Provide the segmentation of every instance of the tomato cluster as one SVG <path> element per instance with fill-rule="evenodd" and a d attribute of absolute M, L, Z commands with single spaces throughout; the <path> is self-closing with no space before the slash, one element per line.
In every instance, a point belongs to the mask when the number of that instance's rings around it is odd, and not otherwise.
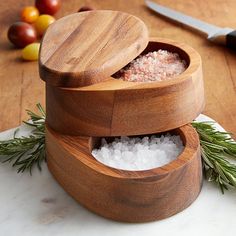
<path fill-rule="evenodd" d="M 8 39 L 18 48 L 23 48 L 22 55 L 23 59 L 28 60 L 37 60 L 38 56 L 39 47 L 40 43 L 36 43 L 37 39 L 41 37 L 44 33 L 50 24 L 56 20 L 53 16 L 60 8 L 61 4 L 61 0 L 35 0 L 35 6 L 28 6 L 24 8 L 21 12 L 21 21 L 15 23 L 11 25 L 8 31 Z"/>

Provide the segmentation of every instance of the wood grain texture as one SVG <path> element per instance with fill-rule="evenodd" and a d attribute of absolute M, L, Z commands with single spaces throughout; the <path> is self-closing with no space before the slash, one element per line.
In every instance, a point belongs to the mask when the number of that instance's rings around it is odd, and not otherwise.
<path fill-rule="evenodd" d="M 89 85 L 105 80 L 127 64 L 141 53 L 148 44 L 148 31 L 144 23 L 136 17 L 123 12 L 103 10 L 105 11 L 91 11 L 73 14 L 65 17 L 57 21 L 51 25 L 44 36 L 41 46 L 40 52 L 39 69 L 41 78 L 49 84 L 56 86 L 69 87 L 77 87 Z"/>
<path fill-rule="evenodd" d="M 123 11 L 141 18 L 147 26 L 150 34 L 153 37 L 169 38 L 180 42 L 187 43 L 198 51 L 202 57 L 206 100 L 205 114 L 210 116 L 219 122 L 227 130 L 236 134 L 236 66 L 236 53 L 207 41 L 205 38 L 186 28 L 180 25 L 174 24 L 148 10 L 144 5 L 144 0 L 118 0 L 114 1 L 106 0 L 101 1 L 95 0 L 67 0 L 62 2 L 62 8 L 56 16 L 58 18 L 74 13 L 83 5 L 90 5 L 98 9 L 106 9 Z M 22 1 L 12 0 L 0 1 L 0 25 L 1 29 L 0 40 L 0 108 L 0 130 L 2 131 L 16 126 L 20 124 L 22 120 L 28 118 L 25 109 L 35 110 L 35 104 L 40 101 L 44 106 L 44 83 L 39 79 L 37 62 L 25 63 L 20 60 L 21 51 L 13 49 L 10 45 L 7 39 L 7 30 L 10 24 L 18 20 L 22 7 L 34 4 L 34 0 L 26 0 Z M 236 1 L 228 0 L 187 0 L 152 0 L 163 5 L 168 6 L 213 24 L 223 27 L 227 27 L 236 28 L 235 15 Z"/>
<path fill-rule="evenodd" d="M 143 53 L 160 49 L 178 53 L 188 64 L 188 67 L 182 74 L 171 80 L 159 82 L 147 83 L 129 82 L 112 78 L 104 82 L 85 87 L 75 89 L 56 87 L 47 84 L 46 100 L 47 106 L 47 124 L 55 130 L 61 133 L 74 135 L 97 136 L 111 136 L 136 135 L 161 132 L 174 129 L 190 122 L 194 119 L 202 112 L 204 105 L 204 94 L 201 59 L 198 53 L 190 47 L 184 44 L 174 42 L 170 40 L 157 38 L 159 39 L 152 39 L 148 46 Z"/>
<path fill-rule="evenodd" d="M 91 152 L 96 142 L 98 145 L 99 139 L 94 140 L 94 138 L 74 136 L 68 136 L 59 134 L 48 128 L 46 133 L 47 153 L 47 160 L 48 166 L 51 172 L 56 179 L 67 192 L 80 203 L 90 210 L 100 215 L 114 220 L 130 222 L 144 222 L 163 219 L 179 212 L 190 205 L 196 198 L 200 192 L 202 180 L 202 171 L 198 136 L 196 132 L 190 125 L 186 125 L 172 132 L 180 135 L 185 145 L 185 149 L 176 160 L 162 167 L 144 171 L 127 171 L 111 168 L 100 163 L 91 156 Z"/>

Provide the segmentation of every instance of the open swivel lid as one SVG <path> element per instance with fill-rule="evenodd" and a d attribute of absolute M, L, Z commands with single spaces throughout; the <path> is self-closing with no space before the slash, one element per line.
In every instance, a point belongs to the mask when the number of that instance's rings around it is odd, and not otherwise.
<path fill-rule="evenodd" d="M 49 27 L 42 41 L 40 52 L 39 64 L 40 76 L 46 82 L 54 86 L 71 87 L 81 87 L 97 83 L 106 80 L 113 74 L 122 68 L 139 55 L 146 47 L 148 43 L 148 31 L 144 23 L 136 17 L 122 12 L 106 10 L 101 10 L 97 11 L 91 11 L 73 14 L 62 18 L 58 20 Z"/>

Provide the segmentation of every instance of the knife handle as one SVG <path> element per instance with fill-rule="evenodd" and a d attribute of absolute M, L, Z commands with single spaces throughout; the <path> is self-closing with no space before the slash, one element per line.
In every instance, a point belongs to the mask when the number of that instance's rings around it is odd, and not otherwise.
<path fill-rule="evenodd" d="M 236 50 L 236 30 L 235 30 L 231 32 L 226 35 L 226 46 L 232 49 Z"/>

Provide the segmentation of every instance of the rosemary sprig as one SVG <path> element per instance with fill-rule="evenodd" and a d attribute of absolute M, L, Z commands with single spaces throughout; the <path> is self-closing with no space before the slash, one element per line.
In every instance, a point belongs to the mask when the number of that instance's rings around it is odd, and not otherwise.
<path fill-rule="evenodd" d="M 29 170 L 31 175 L 33 166 L 37 166 L 40 171 L 41 169 L 41 165 L 44 160 L 46 160 L 45 151 L 45 113 L 41 105 L 37 103 L 38 112 L 39 110 L 39 115 L 34 113 L 31 111 L 27 110 L 27 114 L 29 115 L 30 119 L 29 121 L 24 121 L 25 124 L 34 127 L 30 135 L 26 137 L 24 136 L 20 137 L 16 137 L 18 130 L 16 130 L 12 139 L 4 141 L 0 141 L 0 162 L 7 162 L 12 163 L 12 167 L 17 167 L 17 172 L 24 172 L 25 170 Z"/>
<path fill-rule="evenodd" d="M 236 143 L 231 137 L 231 133 L 218 131 L 214 126 L 214 122 L 198 122 L 194 121 L 196 122 L 192 122 L 192 126 L 196 129 L 199 135 L 200 139 L 201 149 L 201 153 L 203 164 L 203 171 L 205 176 L 208 181 L 212 181 L 217 183 L 223 194 L 224 190 L 228 190 L 230 188 L 236 188 L 236 165 L 229 161 L 230 158 L 236 158 Z"/>

